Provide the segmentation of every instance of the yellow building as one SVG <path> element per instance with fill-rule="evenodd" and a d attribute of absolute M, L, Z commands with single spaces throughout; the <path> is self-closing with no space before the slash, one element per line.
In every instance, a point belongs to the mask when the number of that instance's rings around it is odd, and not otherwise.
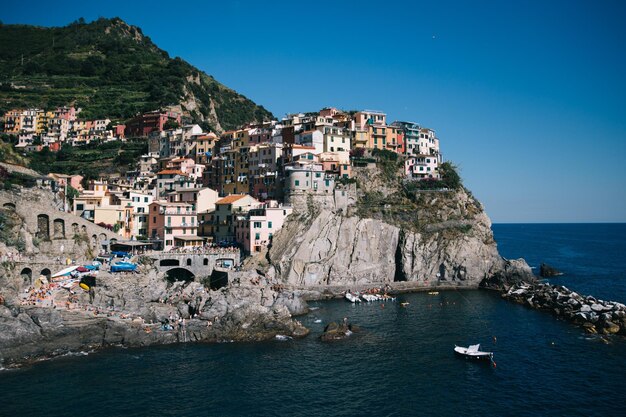
<path fill-rule="evenodd" d="M 22 115 L 23 111 L 19 109 L 14 109 L 6 112 L 4 116 L 4 132 L 10 134 L 17 134 L 20 132 L 22 125 Z"/>

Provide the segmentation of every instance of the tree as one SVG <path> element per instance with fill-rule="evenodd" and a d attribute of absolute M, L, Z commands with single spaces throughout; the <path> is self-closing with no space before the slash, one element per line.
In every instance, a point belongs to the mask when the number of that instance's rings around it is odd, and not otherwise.
<path fill-rule="evenodd" d="M 164 125 L 164 130 L 176 129 L 180 127 L 179 123 L 173 120 L 168 120 Z"/>
<path fill-rule="evenodd" d="M 441 180 L 444 186 L 451 189 L 459 189 L 462 185 L 462 181 L 460 176 L 457 172 L 459 168 L 450 162 L 445 162 L 440 165 L 439 170 L 441 176 Z"/>
<path fill-rule="evenodd" d="M 73 186 L 68 185 L 67 188 L 67 197 L 69 201 L 70 206 L 73 206 L 73 202 L 75 198 L 79 196 L 79 191 L 72 187 Z"/>

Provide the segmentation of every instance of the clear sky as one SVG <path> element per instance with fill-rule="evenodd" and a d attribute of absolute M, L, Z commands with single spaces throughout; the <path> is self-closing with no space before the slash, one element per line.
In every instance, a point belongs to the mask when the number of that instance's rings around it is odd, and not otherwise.
<path fill-rule="evenodd" d="M 466 185 L 483 202 L 493 222 L 626 222 L 626 1 L 591 0 L 581 1 L 431 1 L 425 2 L 371 1 L 177 1 L 73 1 L 52 1 L 5 2 L 0 10 L 0 21 L 60 27 L 78 18 L 119 17 L 140 28 L 162 49 L 181 57 L 280 116 L 288 112 L 313 111 L 328 106 L 349 109 L 378 109 L 387 112 L 389 120 L 411 120 L 436 130 L 445 158 L 459 165 Z"/>

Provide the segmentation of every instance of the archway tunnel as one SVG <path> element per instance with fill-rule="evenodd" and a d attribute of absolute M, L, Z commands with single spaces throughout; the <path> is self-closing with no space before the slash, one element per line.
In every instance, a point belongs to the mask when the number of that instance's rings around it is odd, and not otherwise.
<path fill-rule="evenodd" d="M 182 281 L 189 282 L 193 281 L 195 279 L 195 275 L 187 269 L 183 268 L 174 268 L 167 271 L 166 275 L 166 279 L 170 282 Z"/>
<path fill-rule="evenodd" d="M 41 271 L 40 275 L 41 275 L 45 276 L 49 281 L 51 277 L 51 270 L 47 268 L 45 268 Z"/>

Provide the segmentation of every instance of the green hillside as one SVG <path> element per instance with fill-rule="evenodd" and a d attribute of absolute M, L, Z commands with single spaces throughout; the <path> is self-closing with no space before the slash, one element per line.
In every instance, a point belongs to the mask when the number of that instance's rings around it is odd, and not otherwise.
<path fill-rule="evenodd" d="M 160 49 L 138 28 L 127 24 L 119 18 L 107 19 L 102 18 L 90 23 L 80 20 L 65 27 L 47 28 L 23 25 L 0 25 L 0 112 L 11 108 L 33 106 L 47 109 L 62 105 L 72 104 L 83 109 L 80 118 L 109 118 L 126 119 L 140 112 L 179 104 L 183 112 L 195 122 L 217 131 L 235 128 L 245 123 L 265 120 L 272 117 L 270 112 L 245 97 L 226 87 L 180 58 L 170 58 L 167 52 Z"/>

